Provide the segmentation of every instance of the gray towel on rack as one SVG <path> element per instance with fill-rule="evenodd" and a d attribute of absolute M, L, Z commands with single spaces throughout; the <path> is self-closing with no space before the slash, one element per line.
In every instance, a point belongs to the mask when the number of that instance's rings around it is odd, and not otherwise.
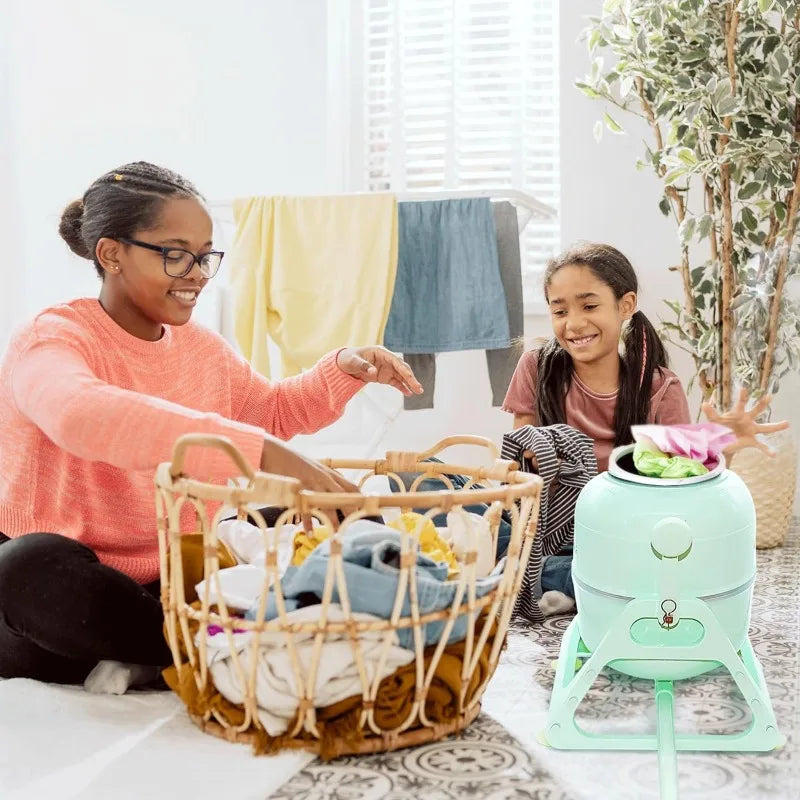
<path fill-rule="evenodd" d="M 503 404 L 512 376 L 522 352 L 522 344 L 515 341 L 522 338 L 524 330 L 523 291 L 522 284 L 518 218 L 515 206 L 506 200 L 492 203 L 501 281 L 503 286 L 508 317 L 511 344 L 501 349 L 486 349 L 486 356 L 492 395 L 492 405 L 498 407 Z M 420 354 L 404 354 L 405 359 L 413 369 L 424 390 L 424 394 L 408 396 L 403 400 L 406 411 L 433 408 L 436 370 L 434 353 Z"/>
<path fill-rule="evenodd" d="M 503 348 L 510 344 L 508 315 L 498 261 L 496 237 L 490 200 L 480 198 L 398 203 L 398 267 L 393 298 L 384 336 L 384 345 L 390 349 L 404 353 L 433 353 L 474 349 Z"/>
<path fill-rule="evenodd" d="M 544 557 L 556 554 L 573 539 L 575 506 L 581 490 L 597 473 L 597 464 L 592 441 L 588 436 L 570 426 L 559 424 L 545 427 L 523 426 L 504 435 L 500 458 L 517 461 L 525 472 L 537 472 L 543 481 L 537 530 L 515 608 L 515 612 L 531 621 L 541 622 L 545 619 L 537 604 L 542 595 L 541 578 Z M 526 450 L 534 451 L 537 463 L 536 470 L 523 455 Z"/>

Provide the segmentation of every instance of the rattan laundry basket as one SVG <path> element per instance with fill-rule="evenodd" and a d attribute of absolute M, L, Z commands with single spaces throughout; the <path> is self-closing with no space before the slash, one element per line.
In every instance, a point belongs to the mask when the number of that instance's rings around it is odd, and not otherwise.
<path fill-rule="evenodd" d="M 165 630 L 173 656 L 178 690 L 194 722 L 207 732 L 233 741 L 253 744 L 257 753 L 302 747 L 329 758 L 345 754 L 385 751 L 441 739 L 468 726 L 479 712 L 481 696 L 498 662 L 535 533 L 541 484 L 538 476 L 522 473 L 513 462 L 500 461 L 494 444 L 479 437 L 452 437 L 424 453 L 391 452 L 379 460 L 330 460 L 323 463 L 334 468 L 358 471 L 360 487 L 372 476 L 385 476 L 402 489 L 399 472 L 423 472 L 407 492 L 376 494 L 327 494 L 304 491 L 298 481 L 254 471 L 230 442 L 216 437 L 186 436 L 177 442 L 171 463 L 161 464 L 156 475 L 156 486 Z M 476 593 L 477 532 L 474 517 L 467 547 L 460 552 L 457 585 L 451 606 L 420 615 L 415 568 L 418 532 L 401 534 L 399 579 L 391 619 L 364 623 L 351 613 L 342 561 L 342 541 L 353 522 L 394 509 L 424 511 L 427 518 L 444 511 L 462 515 L 464 504 L 488 503 L 485 518 L 495 546 L 502 511 L 510 512 L 512 523 L 507 559 L 497 586 L 481 596 Z M 271 584 L 279 611 L 276 619 L 249 621 L 233 615 L 223 600 L 212 606 L 208 591 L 192 604 L 185 594 L 180 534 L 202 531 L 205 586 L 219 589 L 219 545 L 216 528 L 224 512 L 220 504 L 238 509 L 240 519 L 248 513 L 257 520 L 266 548 L 266 577 L 260 605 Z M 337 509 L 347 515 L 332 538 L 319 619 L 303 623 L 291 622 L 280 599 L 276 532 L 283 522 L 310 516 L 335 529 Z M 259 644 L 282 633 L 291 661 L 297 712 L 283 735 L 270 737 L 261 722 L 256 677 Z M 407 692 L 399 700 L 404 713 L 388 727 L 380 708 L 386 685 L 379 670 L 370 676 L 362 664 L 360 636 L 378 637 L 384 655 L 399 632 L 411 629 L 413 645 L 406 649 L 412 678 Z M 360 695 L 353 698 L 347 713 L 333 720 L 330 708 L 316 708 L 314 691 L 326 639 L 336 636 L 349 642 L 360 679 Z M 245 698 L 235 712 L 221 702 L 211 679 L 206 637 L 197 634 L 212 625 L 233 644 L 234 631 L 249 631 L 251 645 L 232 661 Z M 208 483 L 183 474 L 185 452 L 189 447 L 213 447 L 225 450 L 248 484 L 234 488 Z M 491 463 L 483 467 L 426 461 L 449 447 L 467 444 L 484 447 Z M 453 697 L 443 712 L 433 695 L 441 689 L 445 662 L 451 666 L 447 683 Z M 287 509 L 271 530 L 254 507 L 269 505 Z M 432 622 L 444 625 L 438 644 L 424 647 L 424 626 Z M 450 490 L 418 492 L 422 477 L 441 477 Z M 296 656 L 298 636 L 314 643 L 313 656 L 305 664 Z M 458 645 L 447 644 L 454 624 L 466 624 L 466 635 Z M 462 474 L 470 480 L 465 489 L 453 489 L 446 474 Z M 340 599 L 339 621 L 332 622 L 331 593 L 335 586 Z M 400 616 L 404 600 L 410 603 L 410 615 Z"/>
<path fill-rule="evenodd" d="M 734 455 L 730 468 L 740 476 L 747 486 L 752 496 L 756 511 L 756 546 L 762 550 L 782 545 L 788 533 L 795 497 L 797 473 L 797 451 L 792 430 L 785 430 L 766 435 L 764 440 L 775 452 L 773 458 L 754 448 L 743 449 Z"/>

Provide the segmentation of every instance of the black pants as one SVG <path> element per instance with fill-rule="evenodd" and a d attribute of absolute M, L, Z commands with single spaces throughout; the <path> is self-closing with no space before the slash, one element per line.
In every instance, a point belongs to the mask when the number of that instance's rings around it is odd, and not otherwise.
<path fill-rule="evenodd" d="M 158 582 L 142 586 L 125 574 L 101 563 L 91 548 L 69 538 L 51 533 L 34 533 L 11 539 L 0 533 L 0 678 L 21 677 L 56 683 L 81 683 L 100 659 L 165 667 L 173 660 L 162 632 L 163 619 Z"/>

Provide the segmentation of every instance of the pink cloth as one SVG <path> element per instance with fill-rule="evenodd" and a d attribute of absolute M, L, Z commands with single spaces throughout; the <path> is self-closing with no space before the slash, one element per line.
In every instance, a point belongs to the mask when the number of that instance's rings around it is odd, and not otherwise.
<path fill-rule="evenodd" d="M 594 392 L 574 375 L 565 399 L 566 423 L 589 436 L 593 441 L 599 472 L 607 470 L 609 457 L 614 445 L 614 416 L 617 400 L 617 392 L 606 394 Z M 676 374 L 662 367 L 653 373 L 648 422 L 667 425 L 689 422 L 691 418 L 687 398 Z M 536 424 L 536 400 L 538 389 L 538 349 L 524 352 L 513 375 L 502 409 L 517 416 L 531 417 L 531 424 Z"/>
<path fill-rule="evenodd" d="M 348 400 L 365 384 L 337 368 L 335 352 L 323 358 L 313 370 L 272 384 L 253 370 L 219 335 L 191 321 L 180 327 L 165 326 L 162 338 L 154 342 L 137 339 L 118 326 L 95 299 L 83 299 L 46 309 L 12 338 L 0 370 L 0 530 L 11 538 L 33 532 L 54 532 L 79 540 L 95 551 L 101 561 L 146 584 L 159 576 L 153 473 L 159 463 L 170 460 L 175 441 L 185 433 L 217 434 L 231 439 L 251 465 L 259 467 L 265 431 L 285 440 L 299 433 L 312 433 L 339 418 Z M 187 450 L 185 471 L 202 480 L 224 482 L 237 471 L 224 452 L 206 447 Z M 186 502 L 182 518 L 186 526 L 192 525 L 193 508 Z"/>
<path fill-rule="evenodd" d="M 712 422 L 704 422 L 695 424 L 655 425 L 638 425 L 631 428 L 635 441 L 649 440 L 660 450 L 671 456 L 683 456 L 702 463 L 708 468 L 712 468 L 718 464 L 721 459 L 724 448 L 735 441 L 737 437 L 726 427 Z"/>

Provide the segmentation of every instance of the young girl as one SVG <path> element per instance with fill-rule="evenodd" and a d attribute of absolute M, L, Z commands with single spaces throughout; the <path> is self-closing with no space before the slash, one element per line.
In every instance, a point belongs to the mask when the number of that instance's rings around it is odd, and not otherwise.
<path fill-rule="evenodd" d="M 510 383 L 503 408 L 514 415 L 514 427 L 566 423 L 592 438 L 599 471 L 606 471 L 612 448 L 632 442 L 631 425 L 650 423 L 665 425 L 690 423 L 687 398 L 676 375 L 668 369 L 667 353 L 653 325 L 637 307 L 638 279 L 629 261 L 620 251 L 606 244 L 586 244 L 566 251 L 548 264 L 544 278 L 544 294 L 549 307 L 554 336 L 543 347 L 523 354 Z M 705 403 L 704 410 L 710 418 L 730 427 L 739 439 L 727 452 L 753 445 L 770 452 L 754 435 L 788 428 L 787 422 L 758 425 L 754 419 L 768 407 L 769 397 L 762 398 L 751 411 L 745 411 L 746 394 L 732 410 L 721 416 Z M 541 585 L 546 591 L 539 605 L 545 614 L 569 609 L 574 597 L 571 576 L 571 555 L 563 554 L 545 559 Z"/>
<path fill-rule="evenodd" d="M 600 472 L 605 471 L 612 448 L 631 442 L 631 425 L 647 423 L 684 424 L 691 422 L 687 398 L 676 375 L 668 369 L 667 353 L 654 327 L 637 307 L 638 280 L 629 260 L 610 245 L 588 244 L 567 251 L 548 263 L 544 279 L 544 290 L 551 317 L 554 336 L 541 349 L 525 352 L 514 372 L 503 408 L 514 415 L 514 426 L 566 423 L 592 438 Z M 624 349 L 620 356 L 620 340 Z"/>
<path fill-rule="evenodd" d="M 63 212 L 59 231 L 74 253 L 93 262 L 102 283 L 98 299 L 83 299 L 45 309 L 13 338 L 0 369 L 0 652 L 0 678 L 21 677 L 64 683 L 84 682 L 92 690 L 124 691 L 130 683 L 150 681 L 172 659 L 163 637 L 158 581 L 159 561 L 154 511 L 153 470 L 169 458 L 176 438 L 193 431 L 230 438 L 249 461 L 263 470 L 300 479 L 306 487 L 321 491 L 357 491 L 342 477 L 279 443 L 297 434 L 314 432 L 337 419 L 352 396 L 369 380 L 390 384 L 407 394 L 422 391 L 408 366 L 382 347 L 346 349 L 331 353 L 305 374 L 272 385 L 254 371 L 218 335 L 189 321 L 198 296 L 218 270 L 223 254 L 212 248 L 212 221 L 197 190 L 184 177 L 141 161 L 102 175 Z M 225 455 L 212 449 L 189 450 L 187 472 L 205 479 L 226 481 L 234 468 Z"/>

